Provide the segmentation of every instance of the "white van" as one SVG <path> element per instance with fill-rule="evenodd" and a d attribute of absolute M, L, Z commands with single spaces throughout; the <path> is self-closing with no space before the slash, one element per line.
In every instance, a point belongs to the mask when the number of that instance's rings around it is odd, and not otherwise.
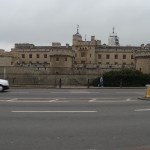
<path fill-rule="evenodd" d="M 4 91 L 5 90 L 9 89 L 9 84 L 8 80 L 0 79 L 0 92 Z"/>

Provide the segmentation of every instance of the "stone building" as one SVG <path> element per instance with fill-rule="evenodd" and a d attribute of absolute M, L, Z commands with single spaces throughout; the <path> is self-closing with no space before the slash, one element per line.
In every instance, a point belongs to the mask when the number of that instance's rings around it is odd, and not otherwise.
<path fill-rule="evenodd" d="M 9 52 L 4 51 L 6 50 L 0 49 L 0 50 L 0 66 L 12 66 L 13 64 L 13 62 L 14 64 L 16 60 L 15 57 Z"/>
<path fill-rule="evenodd" d="M 83 40 L 78 28 L 77 27 L 77 32 L 73 36 L 72 43 L 72 47 L 68 44 L 65 46 L 61 46 L 61 43 L 52 43 L 52 46 L 36 46 L 33 44 L 25 43 L 15 44 L 14 48 L 12 48 L 10 54 L 13 58 L 10 60 L 6 60 L 9 64 L 17 66 L 35 67 L 39 69 L 43 69 L 47 71 L 50 71 L 57 74 L 95 74 L 100 75 L 107 71 L 114 70 L 118 70 L 122 68 L 127 68 L 136 69 L 140 70 L 145 73 L 150 73 L 150 45 L 146 45 L 145 47 L 142 45 L 138 47 L 136 46 L 120 46 L 119 42 L 119 38 L 117 36 L 114 32 L 110 35 L 108 45 L 102 44 L 101 40 L 96 40 L 95 36 L 91 36 L 91 41 Z M 0 60 L 4 62 L 5 60 Z"/>
<path fill-rule="evenodd" d="M 144 73 L 150 73 L 150 44 L 145 45 L 147 46 L 142 45 L 142 49 L 141 50 L 137 50 L 135 55 L 136 69 Z"/>

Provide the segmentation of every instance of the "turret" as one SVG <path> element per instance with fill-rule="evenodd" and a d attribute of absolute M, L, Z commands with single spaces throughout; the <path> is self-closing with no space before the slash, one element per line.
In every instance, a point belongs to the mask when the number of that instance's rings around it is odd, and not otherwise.
<path fill-rule="evenodd" d="M 73 45 L 77 45 L 79 41 L 82 41 L 82 37 L 79 32 L 79 24 L 77 27 L 77 33 L 73 35 Z"/>
<path fill-rule="evenodd" d="M 115 35 L 114 29 L 116 28 L 113 28 L 113 33 L 109 36 L 108 41 L 108 45 L 111 46 L 119 46 L 120 45 L 119 42 L 119 37 L 118 37 L 116 33 Z"/>

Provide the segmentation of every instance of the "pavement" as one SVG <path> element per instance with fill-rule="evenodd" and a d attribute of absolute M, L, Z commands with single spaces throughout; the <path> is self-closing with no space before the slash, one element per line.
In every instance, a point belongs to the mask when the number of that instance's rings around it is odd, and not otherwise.
<path fill-rule="evenodd" d="M 12 85 L 14 86 L 10 86 L 10 88 L 42 88 L 57 89 L 145 89 L 145 87 L 103 87 L 89 86 L 90 87 L 86 86 L 72 86 L 74 85 L 68 86 L 69 85 L 64 86 L 64 85 L 60 87 L 59 86 L 55 86 L 41 85 Z"/>
<path fill-rule="evenodd" d="M 143 100 L 150 101 L 150 97 L 140 97 L 137 99 Z"/>

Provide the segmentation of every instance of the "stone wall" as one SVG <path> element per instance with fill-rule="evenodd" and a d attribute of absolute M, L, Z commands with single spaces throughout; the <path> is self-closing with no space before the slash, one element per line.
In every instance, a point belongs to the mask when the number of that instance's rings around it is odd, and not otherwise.
<path fill-rule="evenodd" d="M 101 73 L 96 69 L 88 69 L 84 68 L 79 70 L 74 69 L 70 70 L 70 68 L 61 68 L 64 71 L 62 72 L 61 72 L 60 68 L 45 68 L 47 69 L 45 70 L 42 68 L 37 69 L 36 67 L 31 68 L 29 67 L 10 67 L 6 66 L 4 67 L 0 67 L 0 78 L 9 80 L 10 86 L 19 86 L 32 85 L 38 86 L 45 85 L 51 87 L 55 87 L 59 86 L 60 78 L 61 80 L 62 86 L 73 86 L 71 85 L 78 86 L 83 86 L 87 85 L 88 79 L 91 81 L 96 78 L 99 77 Z M 58 72 L 54 72 L 57 70 L 58 69 Z"/>
<path fill-rule="evenodd" d="M 150 57 L 138 57 L 136 60 L 136 69 L 144 73 L 150 73 Z"/>
<path fill-rule="evenodd" d="M 13 58 L 8 56 L 0 56 L 0 66 L 11 66 L 13 61 Z"/>
<path fill-rule="evenodd" d="M 144 73 L 150 73 L 150 50 L 145 50 L 141 51 L 137 51 L 135 58 L 136 64 L 136 69 Z"/>
<path fill-rule="evenodd" d="M 17 66 L 19 67 L 14 66 L 8 67 L 10 66 L 6 66 L 4 67 L 0 67 L 0 78 L 9 80 L 10 86 L 40 86 L 42 85 L 52 87 L 57 87 L 59 86 L 60 78 L 61 80 L 62 86 L 86 86 L 88 83 L 88 79 L 91 83 L 93 79 L 94 79 L 101 76 L 104 72 L 107 72 L 113 70 L 120 70 L 120 68 L 109 68 L 105 66 L 102 67 L 104 68 L 99 67 L 93 68 L 82 67 L 74 68 L 53 68 L 47 67 L 46 69 L 42 67 L 23 67 Z"/>

